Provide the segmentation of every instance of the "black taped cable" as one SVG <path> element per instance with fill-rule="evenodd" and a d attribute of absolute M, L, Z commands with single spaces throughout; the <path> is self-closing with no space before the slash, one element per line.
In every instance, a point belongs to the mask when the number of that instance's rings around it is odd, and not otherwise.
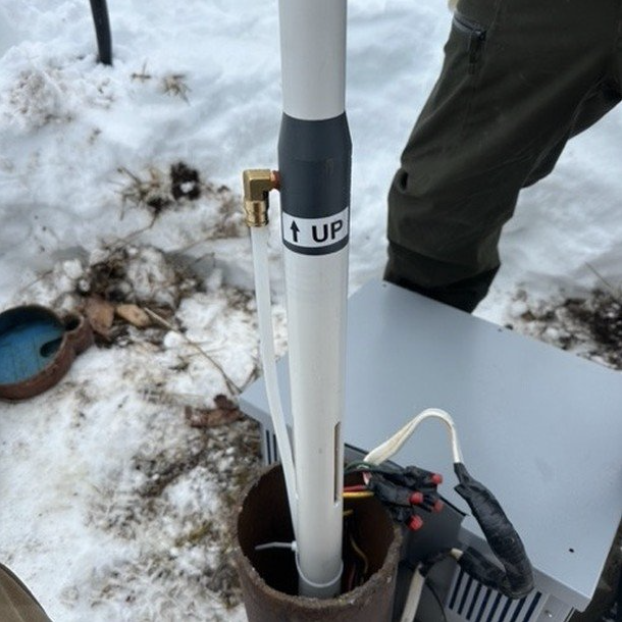
<path fill-rule="evenodd" d="M 98 47 L 98 58 L 101 63 L 107 65 L 112 65 L 112 39 L 107 5 L 106 0 L 90 0 L 91 7 L 94 21 Z"/>
<path fill-rule="evenodd" d="M 616 622 L 622 622 L 622 571 L 619 577 L 618 586 L 617 601 L 617 605 Z"/>
<path fill-rule="evenodd" d="M 523 544 L 518 534 L 495 497 L 485 486 L 473 478 L 462 463 L 455 463 L 454 470 L 460 483 L 455 487 L 456 491 L 468 504 L 494 554 L 501 563 L 503 568 L 496 566 L 475 549 L 469 548 L 460 556 L 459 564 L 465 571 L 486 586 L 497 590 L 512 599 L 525 597 L 534 587 L 532 566 L 528 558 Z"/>

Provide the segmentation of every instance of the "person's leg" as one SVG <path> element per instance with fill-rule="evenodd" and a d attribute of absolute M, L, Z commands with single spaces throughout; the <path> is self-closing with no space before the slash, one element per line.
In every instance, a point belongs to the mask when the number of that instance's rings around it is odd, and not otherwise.
<path fill-rule="evenodd" d="M 389 255 L 385 279 L 470 312 L 485 295 L 499 266 L 498 243 L 503 225 L 512 216 L 520 189 L 549 173 L 569 137 L 592 124 L 619 101 L 619 91 L 611 85 L 611 43 L 617 24 L 617 6 L 608 0 L 597 0 L 593 3 L 568 3 L 562 0 L 461 0 L 446 48 L 445 62 L 439 79 L 416 124 L 402 156 L 402 164 L 390 188 L 388 225 Z"/>
<path fill-rule="evenodd" d="M 0 563 L 0 620 L 3 622 L 52 622 L 46 614 L 42 607 L 22 581 L 10 570 L 5 566 Z"/>
<path fill-rule="evenodd" d="M 486 271 L 469 278 L 456 281 L 440 287 L 424 287 L 410 277 L 412 260 L 408 255 L 403 263 L 401 259 L 401 247 L 389 246 L 389 258 L 385 267 L 384 280 L 404 288 L 424 295 L 430 298 L 470 313 L 474 310 L 478 303 L 485 297 L 498 270 L 498 267 Z M 423 255 L 416 259 L 420 267 L 430 264 L 430 271 L 438 268 L 439 262 L 431 261 Z"/>

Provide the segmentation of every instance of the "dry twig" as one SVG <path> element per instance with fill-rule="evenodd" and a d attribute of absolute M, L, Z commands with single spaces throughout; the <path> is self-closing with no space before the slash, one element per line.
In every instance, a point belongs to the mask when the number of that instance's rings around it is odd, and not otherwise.
<path fill-rule="evenodd" d="M 591 264 L 587 263 L 586 265 L 591 272 L 599 279 L 609 292 L 610 294 L 617 302 L 622 303 L 622 299 L 620 295 L 620 287 L 617 288 L 600 274 Z"/>
<path fill-rule="evenodd" d="M 215 359 L 208 354 L 195 342 L 194 342 L 170 323 L 155 312 L 147 307 L 144 307 L 145 312 L 155 321 L 165 328 L 174 332 L 179 335 L 191 346 L 211 363 L 222 375 L 228 388 L 232 395 L 238 395 L 242 390 L 231 380 L 222 367 Z"/>

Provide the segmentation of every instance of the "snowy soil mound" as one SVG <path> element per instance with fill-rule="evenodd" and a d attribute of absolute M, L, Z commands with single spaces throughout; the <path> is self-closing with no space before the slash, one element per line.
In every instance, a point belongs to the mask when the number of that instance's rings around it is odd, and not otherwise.
<path fill-rule="evenodd" d="M 615 369 L 622 370 L 622 299 L 619 293 L 612 288 L 605 290 L 596 288 L 588 296 L 567 298 L 563 300 L 530 302 L 525 292 L 520 292 L 516 300 L 510 307 L 511 326 L 519 331 L 566 350 L 580 355 Z"/>

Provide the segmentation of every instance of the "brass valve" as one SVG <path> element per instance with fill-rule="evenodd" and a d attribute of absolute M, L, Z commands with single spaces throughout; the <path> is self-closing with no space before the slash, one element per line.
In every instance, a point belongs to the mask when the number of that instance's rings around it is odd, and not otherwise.
<path fill-rule="evenodd" d="M 269 192 L 273 189 L 278 189 L 279 185 L 278 173 L 267 169 L 252 169 L 243 171 L 244 199 L 244 204 L 245 218 L 246 222 L 249 227 L 261 227 L 268 225 Z"/>

